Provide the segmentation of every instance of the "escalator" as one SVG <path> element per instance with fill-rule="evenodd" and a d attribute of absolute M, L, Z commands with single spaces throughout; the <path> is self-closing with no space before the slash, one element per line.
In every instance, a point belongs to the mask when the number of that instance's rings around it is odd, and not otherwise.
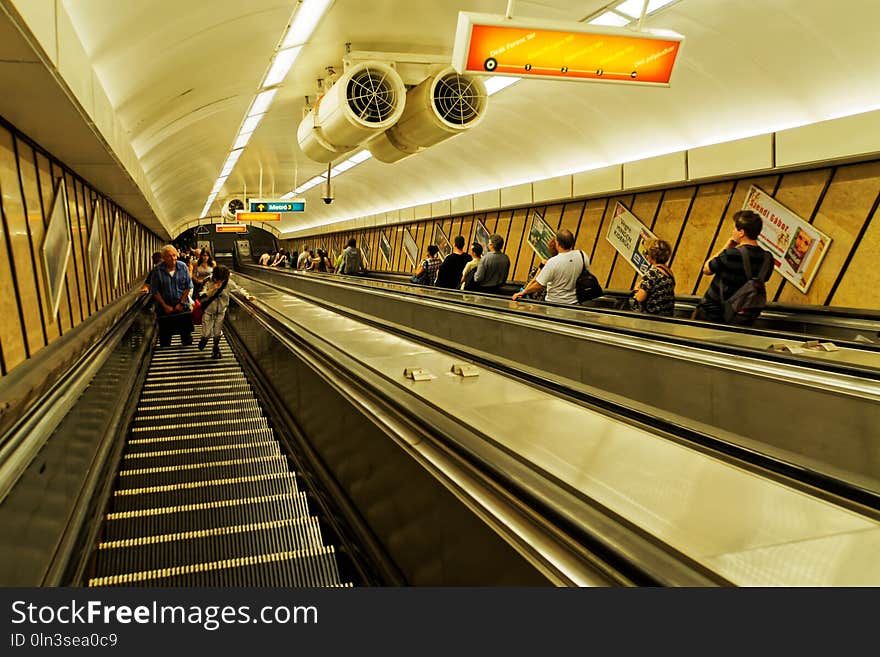
<path fill-rule="evenodd" d="M 322 587 L 343 585 L 334 547 L 325 545 L 317 516 L 310 515 L 306 493 L 302 491 L 243 371 L 223 337 L 221 360 L 210 359 L 210 351 L 177 345 L 154 352 L 124 450 L 88 581 L 88 586 L 225 586 Z"/>

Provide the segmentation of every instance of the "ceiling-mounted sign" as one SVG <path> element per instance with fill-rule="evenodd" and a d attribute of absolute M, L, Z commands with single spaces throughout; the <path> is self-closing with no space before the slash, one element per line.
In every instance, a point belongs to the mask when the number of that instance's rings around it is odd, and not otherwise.
<path fill-rule="evenodd" d="M 283 200 L 261 199 L 249 199 L 249 211 L 255 213 L 264 213 L 305 212 L 305 198 L 293 198 L 295 199 Z"/>
<path fill-rule="evenodd" d="M 217 233 L 244 233 L 248 231 L 247 226 L 239 224 L 216 224 L 215 229 Z"/>
<path fill-rule="evenodd" d="M 280 221 L 281 217 L 280 213 L 260 212 L 236 212 L 236 220 L 240 222 L 255 222 L 276 221 Z"/>
<path fill-rule="evenodd" d="M 673 32 L 654 30 L 637 32 L 626 29 L 567 22 L 545 21 L 526 19 L 508 19 L 504 16 L 459 12 L 452 63 L 457 73 L 504 75 L 528 78 L 583 80 L 659 86 L 668 86 L 674 64 L 684 37 Z"/>

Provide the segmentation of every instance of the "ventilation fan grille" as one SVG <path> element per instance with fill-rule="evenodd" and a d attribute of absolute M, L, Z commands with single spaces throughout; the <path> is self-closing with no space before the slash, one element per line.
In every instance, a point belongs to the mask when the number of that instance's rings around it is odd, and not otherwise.
<path fill-rule="evenodd" d="M 378 69 L 366 67 L 353 75 L 347 84 L 347 101 L 352 112 L 361 120 L 367 123 L 380 123 L 390 119 L 398 104 L 397 92 L 388 76 L 388 72 Z"/>
<path fill-rule="evenodd" d="M 244 203 L 239 199 L 231 199 L 227 205 L 227 209 L 230 214 L 234 216 L 237 211 L 244 211 Z"/>
<path fill-rule="evenodd" d="M 478 119 L 485 104 L 486 97 L 482 88 L 472 79 L 453 73 L 441 78 L 434 87 L 433 101 L 438 115 L 447 122 L 454 125 L 464 126 Z"/>

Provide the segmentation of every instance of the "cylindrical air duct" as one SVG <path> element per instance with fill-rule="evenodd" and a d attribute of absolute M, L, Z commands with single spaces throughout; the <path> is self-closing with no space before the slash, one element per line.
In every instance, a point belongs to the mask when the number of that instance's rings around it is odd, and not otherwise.
<path fill-rule="evenodd" d="M 406 106 L 399 120 L 393 126 L 370 142 L 369 149 L 375 158 L 384 162 L 394 162 L 472 128 L 482 120 L 487 107 L 487 95 L 485 86 L 480 78 L 459 74 L 450 67 L 437 72 L 407 92 Z"/>
<path fill-rule="evenodd" d="M 297 131 L 299 145 L 305 155 L 315 161 L 326 163 L 351 150 L 395 124 L 403 113 L 406 100 L 405 86 L 399 74 L 389 65 L 379 62 L 362 62 L 349 68 L 317 102 L 300 124 Z"/>

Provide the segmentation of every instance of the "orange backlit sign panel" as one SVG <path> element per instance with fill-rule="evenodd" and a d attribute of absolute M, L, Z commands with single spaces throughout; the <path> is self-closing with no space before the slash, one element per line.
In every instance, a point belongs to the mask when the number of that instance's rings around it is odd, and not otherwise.
<path fill-rule="evenodd" d="M 240 222 L 273 221 L 281 221 L 281 213 L 261 212 L 240 212 L 236 212 L 236 220 Z"/>
<path fill-rule="evenodd" d="M 236 224 L 216 224 L 215 229 L 217 233 L 242 233 L 247 232 L 247 226 Z"/>
<path fill-rule="evenodd" d="M 668 86 L 683 36 L 669 32 L 647 31 L 638 32 L 617 28 L 598 27 L 577 23 L 511 20 L 503 17 L 460 12 L 452 64 L 459 73 L 465 72 L 533 78 L 583 80 Z"/>

